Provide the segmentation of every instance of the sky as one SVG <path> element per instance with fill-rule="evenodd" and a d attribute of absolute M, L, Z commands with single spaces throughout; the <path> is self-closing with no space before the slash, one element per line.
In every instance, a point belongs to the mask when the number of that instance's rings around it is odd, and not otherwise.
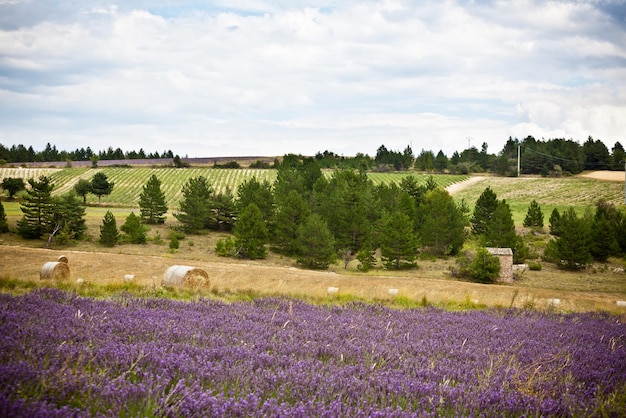
<path fill-rule="evenodd" d="M 617 140 L 626 145 L 626 0 L 539 1 L 535 0 L 475 0 L 409 1 L 331 0 L 221 1 L 125 0 L 117 3 L 101 0 L 0 0 L 0 143 L 7 147 L 20 144 L 42 151 L 48 142 L 66 152 L 90 146 L 93 151 L 120 148 L 124 151 L 170 151 L 187 157 L 311 155 L 327 150 L 346 157 L 361 153 L 373 156 L 381 145 L 400 152 L 410 145 L 416 155 L 422 150 L 442 151 L 447 155 L 486 143 L 490 153 L 499 153 L 509 137 L 566 138 L 582 143 L 590 136 L 603 141 L 610 150 Z"/>

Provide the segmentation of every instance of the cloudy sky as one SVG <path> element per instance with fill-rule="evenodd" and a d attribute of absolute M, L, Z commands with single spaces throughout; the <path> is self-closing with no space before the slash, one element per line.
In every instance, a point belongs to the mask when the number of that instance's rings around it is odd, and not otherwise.
<path fill-rule="evenodd" d="M 612 148 L 616 141 L 626 144 L 626 0 L 537 1 L 527 0 L 372 1 L 368 0 L 227 0 L 208 1 L 124 0 L 117 4 L 102 0 L 0 0 L 0 143 L 6 146 L 22 144 L 42 150 L 48 142 L 65 151 L 89 146 L 95 151 L 118 147 L 124 150 L 171 151 L 188 157 L 306 154 L 329 150 L 342 155 L 374 154 L 381 144 L 399 152 L 410 144 L 417 155 L 421 149 L 451 153 L 487 142 L 489 152 L 498 153 L 509 137 L 566 138 L 583 142 L 590 135 Z"/>

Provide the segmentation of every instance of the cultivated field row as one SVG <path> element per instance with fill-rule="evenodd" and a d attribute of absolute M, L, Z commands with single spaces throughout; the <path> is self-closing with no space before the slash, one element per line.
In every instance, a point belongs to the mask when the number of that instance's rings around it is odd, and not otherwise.
<path fill-rule="evenodd" d="M 170 208 L 177 208 L 182 195 L 182 187 L 192 177 L 204 176 L 212 186 L 216 193 L 224 192 L 228 187 L 234 194 L 241 183 L 254 177 L 261 181 L 275 182 L 277 170 L 239 169 L 217 169 L 209 167 L 196 167 L 183 169 L 142 167 L 124 168 L 115 167 L 54 169 L 50 168 L 23 168 L 0 168 L 0 181 L 5 177 L 37 178 L 42 175 L 50 176 L 55 186 L 54 195 L 66 193 L 81 179 L 89 180 L 100 170 L 115 184 L 112 194 L 102 198 L 103 205 L 115 205 L 131 207 L 138 207 L 139 194 L 151 175 L 155 174 L 162 183 L 161 187 Z M 457 187 L 454 195 L 457 200 L 464 199 L 471 207 L 485 187 L 491 187 L 500 199 L 506 199 L 513 209 L 526 207 L 533 199 L 546 208 L 543 213 L 547 216 L 552 207 L 561 208 L 571 206 L 581 209 L 593 206 L 600 198 L 619 206 L 624 200 L 624 187 L 621 181 L 604 181 L 580 176 L 564 178 L 549 178 L 533 177 L 511 178 L 486 176 L 467 183 L 466 187 Z M 368 173 L 368 178 L 375 184 L 395 182 L 399 184 L 402 179 L 410 175 L 415 176 L 420 184 L 425 184 L 430 175 L 407 172 L 395 172 L 393 173 Z M 468 179 L 467 175 L 432 175 L 438 185 L 445 188 Z M 87 202 L 94 205 L 98 200 L 96 196 L 88 195 Z M 332 176 L 332 171 L 324 171 L 327 177 Z"/>
<path fill-rule="evenodd" d="M 104 168 L 68 168 L 64 169 L 20 168 L 0 168 L 0 180 L 5 177 L 36 178 L 42 175 L 46 175 L 50 177 L 55 186 L 53 194 L 57 195 L 68 193 L 81 178 L 89 180 L 98 172 L 103 172 L 107 177 L 109 181 L 115 184 L 112 193 L 102 199 L 102 204 L 129 206 L 138 206 L 139 195 L 150 177 L 153 173 L 161 182 L 161 188 L 164 193 L 169 206 L 173 208 L 177 207 L 182 195 L 182 188 L 189 179 L 200 176 L 205 176 L 217 194 L 230 189 L 234 194 L 241 183 L 254 177 L 261 182 L 266 181 L 273 183 L 277 175 L 276 170 L 240 169 L 191 168 L 182 169 L 168 168 L 135 167 L 131 168 L 106 167 Z M 398 183 L 405 177 L 413 173 L 372 173 L 367 176 L 376 184 L 394 182 Z M 439 186 L 445 187 L 468 178 L 468 176 L 456 175 L 439 175 L 433 177 Z M 420 184 L 425 184 L 429 176 L 421 174 L 413 174 Z M 96 203 L 98 198 L 90 194 L 87 198 L 87 203 Z M 329 178 L 332 174 L 332 170 L 323 172 Z"/>

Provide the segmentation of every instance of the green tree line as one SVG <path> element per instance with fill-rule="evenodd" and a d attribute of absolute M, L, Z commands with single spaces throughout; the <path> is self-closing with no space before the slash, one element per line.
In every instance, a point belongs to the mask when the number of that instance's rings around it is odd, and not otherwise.
<path fill-rule="evenodd" d="M 521 140 L 509 137 L 501 151 L 491 154 L 485 141 L 478 150 L 474 145 L 462 151 L 455 151 L 450 157 L 442 151 L 422 150 L 416 155 L 410 145 L 401 151 L 388 149 L 384 144 L 379 147 L 374 157 L 359 152 L 353 157 L 344 157 L 327 150 L 315 154 L 314 159 L 321 168 L 336 168 L 362 170 L 393 171 L 415 170 L 425 172 L 446 172 L 464 174 L 475 172 L 491 172 L 503 175 L 517 175 L 518 150 L 521 150 L 520 166 L 522 174 L 540 174 L 546 176 L 558 176 L 579 173 L 584 170 L 624 170 L 625 151 L 621 142 L 616 142 L 610 150 L 602 141 L 589 137 L 582 144 L 571 139 L 556 138 L 547 140 L 538 140 L 530 135 Z M 96 165 L 98 160 L 123 160 L 173 158 L 177 167 L 184 167 L 179 157 L 170 151 L 147 153 L 142 149 L 138 151 L 124 151 L 110 147 L 106 150 L 95 152 L 88 147 L 69 151 L 59 151 L 55 146 L 48 143 L 42 151 L 35 151 L 32 146 L 16 145 L 6 147 L 0 143 L 0 163 L 15 163 L 65 161 L 91 161 Z M 303 156 L 289 155 L 284 158 L 289 166 L 289 159 L 303 160 Z M 252 165 L 257 168 L 269 168 L 269 164 L 258 161 Z M 225 168 L 239 166 L 235 161 L 221 166 Z M 282 162 L 275 160 L 273 167 L 277 168 Z"/>

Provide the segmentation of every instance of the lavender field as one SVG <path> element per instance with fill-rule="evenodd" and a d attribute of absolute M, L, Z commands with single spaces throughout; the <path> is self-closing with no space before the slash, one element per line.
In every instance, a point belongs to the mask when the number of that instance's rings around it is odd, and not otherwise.
<path fill-rule="evenodd" d="M 346 306 L 315 306 L 293 299 L 271 298 L 228 304 L 212 300 L 180 301 L 119 297 L 107 301 L 79 297 L 60 290 L 44 289 L 21 296 L 0 295 L 0 416 L 22 417 L 87 416 L 158 417 L 201 416 L 321 416 L 325 417 L 392 416 L 623 416 L 626 412 L 626 325 L 617 317 L 601 314 L 568 315 L 515 310 L 448 312 L 432 308 L 401 311 L 359 303 Z"/>

